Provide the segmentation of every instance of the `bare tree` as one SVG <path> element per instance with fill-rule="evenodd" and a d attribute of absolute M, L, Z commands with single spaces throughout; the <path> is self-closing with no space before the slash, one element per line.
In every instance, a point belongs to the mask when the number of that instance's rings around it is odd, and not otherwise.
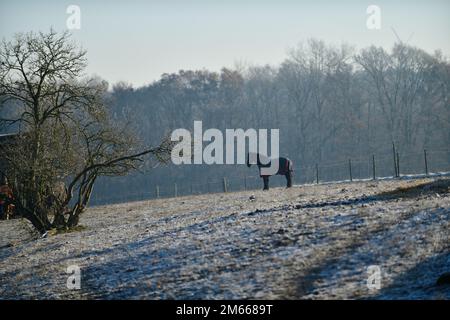
<path fill-rule="evenodd" d="M 393 141 L 401 141 L 408 148 L 412 147 L 417 130 L 415 130 L 415 118 L 419 112 L 417 101 L 424 82 L 427 69 L 431 67 L 431 60 L 428 54 L 421 50 L 407 45 L 403 43 L 396 43 L 391 54 L 380 48 L 372 47 L 362 50 L 361 54 L 355 57 L 356 62 L 363 67 L 368 74 L 376 91 L 378 102 L 386 119 L 387 127 Z"/>
<path fill-rule="evenodd" d="M 7 165 L 7 176 L 15 195 L 14 202 L 18 211 L 34 225 L 41 233 L 53 227 L 69 228 L 77 225 L 80 215 L 88 204 L 96 179 L 102 175 L 118 175 L 125 174 L 142 164 L 144 155 L 152 155 L 156 161 L 167 161 L 171 145 L 166 139 L 157 147 L 145 148 L 137 139 L 129 123 L 119 124 L 111 120 L 108 109 L 103 102 L 108 84 L 98 79 L 83 78 L 86 65 L 85 52 L 77 47 L 70 39 L 70 33 L 59 34 L 52 30 L 48 33 L 36 33 L 18 34 L 11 42 L 3 41 L 0 48 L 0 100 L 2 108 L 10 108 L 8 118 L 0 118 L 3 126 L 15 125 L 18 130 L 17 136 L 13 143 L 3 147 L 2 153 Z"/>

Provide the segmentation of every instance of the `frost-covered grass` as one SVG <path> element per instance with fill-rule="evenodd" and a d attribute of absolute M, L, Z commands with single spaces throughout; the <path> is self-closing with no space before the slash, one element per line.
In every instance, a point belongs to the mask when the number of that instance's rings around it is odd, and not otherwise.
<path fill-rule="evenodd" d="M 41 298 L 210 299 L 262 298 L 275 299 L 323 299 L 344 298 L 395 299 L 399 298 L 422 299 L 450 298 L 450 286 L 435 286 L 439 274 L 450 271 L 450 207 L 449 178 L 424 178 L 300 186 L 290 189 L 276 188 L 267 192 L 253 191 L 163 199 L 90 208 L 81 219 L 81 224 L 87 228 L 77 232 L 57 234 L 44 239 L 34 240 L 24 220 L 0 221 L 0 295 L 1 299 L 18 298 Z M 81 267 L 81 290 L 66 289 L 67 267 L 75 264 Z M 372 264 L 381 268 L 381 290 L 367 288 L 367 268 Z"/>

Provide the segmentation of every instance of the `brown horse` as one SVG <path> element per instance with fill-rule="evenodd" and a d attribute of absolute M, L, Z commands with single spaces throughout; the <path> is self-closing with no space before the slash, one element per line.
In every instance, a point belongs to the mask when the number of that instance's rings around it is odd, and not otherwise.
<path fill-rule="evenodd" d="M 256 159 L 256 163 L 252 163 L 250 160 L 250 154 L 248 154 L 247 159 L 247 166 L 249 167 L 253 164 L 257 165 L 260 173 L 260 177 L 263 177 L 264 186 L 263 190 L 269 190 L 269 179 L 270 175 L 268 175 L 262 172 L 262 168 L 267 168 L 271 167 L 272 162 L 274 159 L 269 160 L 268 158 L 259 154 L 253 155 Z M 278 171 L 273 175 L 285 175 L 287 182 L 287 188 L 293 187 L 292 186 L 293 166 L 293 162 L 287 158 L 281 157 L 274 160 L 278 160 Z"/>

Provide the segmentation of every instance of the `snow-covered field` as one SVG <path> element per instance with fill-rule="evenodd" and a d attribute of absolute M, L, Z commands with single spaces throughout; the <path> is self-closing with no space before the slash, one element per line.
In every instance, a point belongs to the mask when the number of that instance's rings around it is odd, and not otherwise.
<path fill-rule="evenodd" d="M 362 299 L 450 299 L 450 285 L 435 285 L 439 276 L 450 271 L 450 178 L 375 181 L 301 186 L 290 189 L 276 188 L 267 192 L 253 191 L 183 197 L 89 208 L 81 220 L 82 231 L 54 235 L 37 240 L 24 220 L 0 221 L 0 299 L 28 298 L 47 299 L 75 298 L 86 299 L 301 299 Z M 81 290 L 69 290 L 66 286 L 69 265 L 78 265 L 81 270 Z M 379 266 L 381 289 L 367 288 L 368 266 Z"/>

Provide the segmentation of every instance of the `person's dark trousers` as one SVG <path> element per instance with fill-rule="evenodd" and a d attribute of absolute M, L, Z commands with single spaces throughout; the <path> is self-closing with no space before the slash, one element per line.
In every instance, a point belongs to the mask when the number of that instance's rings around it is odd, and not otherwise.
<path fill-rule="evenodd" d="M 263 190 L 269 190 L 269 177 L 267 176 L 263 176 L 264 187 Z"/>

